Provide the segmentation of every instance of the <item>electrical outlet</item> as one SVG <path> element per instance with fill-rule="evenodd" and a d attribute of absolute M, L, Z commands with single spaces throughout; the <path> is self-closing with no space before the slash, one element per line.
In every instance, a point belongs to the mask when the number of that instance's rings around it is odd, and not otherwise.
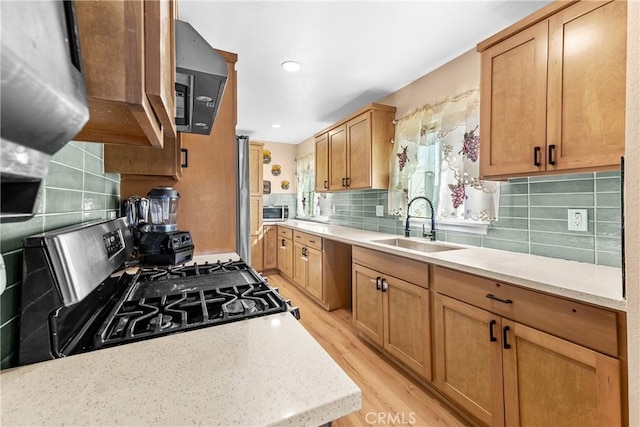
<path fill-rule="evenodd" d="M 109 219 L 115 219 L 116 217 L 116 212 L 114 211 L 110 211 L 109 214 Z"/>
<path fill-rule="evenodd" d="M 331 205 L 331 213 L 334 214 L 336 213 L 336 205 Z"/>
<path fill-rule="evenodd" d="M 588 213 L 587 209 L 568 209 L 568 230 L 573 231 L 588 231 Z"/>
<path fill-rule="evenodd" d="M 384 215 L 383 210 L 383 205 L 376 205 L 376 216 L 381 217 Z"/>

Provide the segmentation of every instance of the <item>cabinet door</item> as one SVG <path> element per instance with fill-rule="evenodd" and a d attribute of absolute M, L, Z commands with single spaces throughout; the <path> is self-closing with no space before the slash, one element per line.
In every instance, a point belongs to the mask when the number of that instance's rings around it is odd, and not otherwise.
<path fill-rule="evenodd" d="M 323 276 L 322 271 L 323 267 L 322 252 L 319 250 L 307 247 L 307 291 L 316 298 L 321 301 L 323 301 Z"/>
<path fill-rule="evenodd" d="M 381 274 L 371 269 L 361 266 L 357 264 L 353 264 L 352 273 L 353 299 L 353 319 L 354 325 L 361 333 L 380 346 L 383 346 L 383 320 L 382 311 L 383 309 L 382 292 L 376 288 L 376 281 L 381 279 Z"/>
<path fill-rule="evenodd" d="M 347 175 L 347 141 L 346 124 L 338 127 L 328 132 L 329 162 L 329 191 L 341 190 L 346 188 L 345 184 Z"/>
<path fill-rule="evenodd" d="M 480 175 L 485 177 L 541 171 L 545 170 L 546 138 L 546 102 L 547 78 L 548 22 L 543 21 L 482 52 L 481 57 L 481 76 L 480 139 Z"/>
<path fill-rule="evenodd" d="M 163 135 L 164 144 L 162 148 L 155 148 L 128 146 L 109 144 L 104 144 L 104 171 L 110 173 L 119 173 L 125 175 L 152 176 L 157 177 L 167 177 L 176 180 L 180 179 L 183 173 L 183 167 L 188 165 L 188 152 L 182 152 L 182 133 L 177 133 L 175 138 L 173 138 Z"/>
<path fill-rule="evenodd" d="M 249 166 L 250 192 L 251 196 L 258 196 L 262 197 L 263 191 L 263 173 L 262 175 L 263 167 L 263 149 L 261 144 L 257 144 L 251 143 L 249 147 Z"/>
<path fill-rule="evenodd" d="M 504 386 L 506 425 L 533 426 L 557 426 L 561 425 L 592 426 L 608 426 L 621 425 L 620 362 L 616 359 L 511 321 L 503 320 L 502 328 L 509 328 L 506 335 L 509 348 L 503 349 L 504 371 Z"/>
<path fill-rule="evenodd" d="M 302 243 L 294 242 L 293 247 L 293 279 L 296 284 L 302 288 L 306 288 L 307 264 L 307 258 L 304 254 L 305 247 Z"/>
<path fill-rule="evenodd" d="M 348 147 L 347 158 L 347 185 L 349 189 L 371 188 L 372 157 L 371 112 L 367 112 L 349 121 L 346 126 Z"/>
<path fill-rule="evenodd" d="M 487 425 L 492 426 L 504 426 L 502 354 L 501 349 L 501 318 L 483 310 L 439 294 L 434 293 L 435 369 L 435 385 L 456 403 Z"/>
<path fill-rule="evenodd" d="M 274 269 L 278 266 L 277 262 L 278 246 L 277 226 L 265 226 L 263 229 L 263 266 L 264 270 Z"/>
<path fill-rule="evenodd" d="M 289 278 L 292 278 L 293 268 L 292 269 L 293 255 L 293 245 L 291 239 L 279 237 L 278 264 L 278 268 L 280 272 Z"/>
<path fill-rule="evenodd" d="M 145 0 L 144 4 L 145 18 L 145 90 L 154 112 L 158 118 L 166 135 L 170 138 L 176 138 L 175 115 L 175 106 L 174 102 L 175 94 L 175 25 L 176 9 L 174 0 Z"/>
<path fill-rule="evenodd" d="M 263 253 L 263 238 L 262 233 L 255 235 L 251 235 L 250 239 L 251 245 L 251 266 L 258 271 L 264 271 L 263 258 L 264 254 Z"/>
<path fill-rule="evenodd" d="M 383 279 L 388 287 L 383 287 L 384 298 L 383 299 L 385 327 L 384 340 L 384 348 L 399 360 L 428 380 L 431 381 L 431 371 L 429 297 L 429 290 L 389 276 L 385 276 Z"/>
<path fill-rule="evenodd" d="M 315 192 L 326 192 L 329 188 L 329 177 L 328 168 L 329 170 L 328 134 L 326 133 L 315 139 Z"/>
<path fill-rule="evenodd" d="M 625 137 L 626 59 L 626 1 L 600 2 L 579 2 L 549 18 L 549 81 L 548 104 L 548 134 L 547 143 L 554 156 L 548 162 L 547 169 L 555 170 L 614 165 L 618 166 L 624 153 Z"/>

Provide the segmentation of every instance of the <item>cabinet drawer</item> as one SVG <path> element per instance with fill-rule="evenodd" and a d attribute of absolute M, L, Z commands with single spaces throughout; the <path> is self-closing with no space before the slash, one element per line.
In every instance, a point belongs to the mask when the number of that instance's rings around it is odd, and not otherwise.
<path fill-rule="evenodd" d="M 291 239 L 293 238 L 293 230 L 289 228 L 281 227 L 283 226 L 278 226 L 278 236 Z"/>
<path fill-rule="evenodd" d="M 299 243 L 305 244 L 306 238 L 306 234 L 297 230 L 292 230 L 293 236 L 293 241 Z"/>
<path fill-rule="evenodd" d="M 313 248 L 318 250 L 322 250 L 322 238 L 314 235 L 306 234 L 305 242 L 307 247 Z"/>
<path fill-rule="evenodd" d="M 428 264 L 402 257 L 354 246 L 352 250 L 352 257 L 354 262 L 406 281 L 420 286 L 424 288 L 429 288 L 428 269 Z"/>
<path fill-rule="evenodd" d="M 433 275 L 433 287 L 435 291 L 505 317 L 603 353 L 615 356 L 619 356 L 617 332 L 617 313 L 585 304 L 499 282 L 492 280 L 436 266 Z"/>

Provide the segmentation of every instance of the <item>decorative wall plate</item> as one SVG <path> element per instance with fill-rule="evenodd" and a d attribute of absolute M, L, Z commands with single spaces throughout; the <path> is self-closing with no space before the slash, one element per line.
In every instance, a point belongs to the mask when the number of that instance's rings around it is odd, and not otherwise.
<path fill-rule="evenodd" d="M 271 172 L 273 176 L 279 176 L 281 173 L 281 166 L 279 165 L 272 165 Z"/>

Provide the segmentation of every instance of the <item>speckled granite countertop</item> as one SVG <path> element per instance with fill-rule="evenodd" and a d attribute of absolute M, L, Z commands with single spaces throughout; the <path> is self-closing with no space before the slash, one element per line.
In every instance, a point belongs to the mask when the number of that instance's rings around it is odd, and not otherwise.
<path fill-rule="evenodd" d="M 442 242 L 434 243 L 458 248 L 460 249 L 427 253 L 378 243 L 374 240 L 402 237 L 394 235 L 308 221 L 292 220 L 277 224 L 288 226 L 326 238 L 350 244 L 431 263 L 544 292 L 626 312 L 626 302 L 622 296 L 622 270 L 618 268 L 499 250 Z M 427 241 L 426 239 L 412 238 L 411 240 Z"/>
<path fill-rule="evenodd" d="M 132 343 L 68 357 L 0 371 L 1 408 L 0 425 L 159 425 L 256 426 L 260 425 L 297 426 L 318 426 L 361 408 L 361 391 L 290 313 L 280 313 Z M 198 256 L 196 262 L 237 259 L 236 254 L 221 254 L 217 256 Z"/>

